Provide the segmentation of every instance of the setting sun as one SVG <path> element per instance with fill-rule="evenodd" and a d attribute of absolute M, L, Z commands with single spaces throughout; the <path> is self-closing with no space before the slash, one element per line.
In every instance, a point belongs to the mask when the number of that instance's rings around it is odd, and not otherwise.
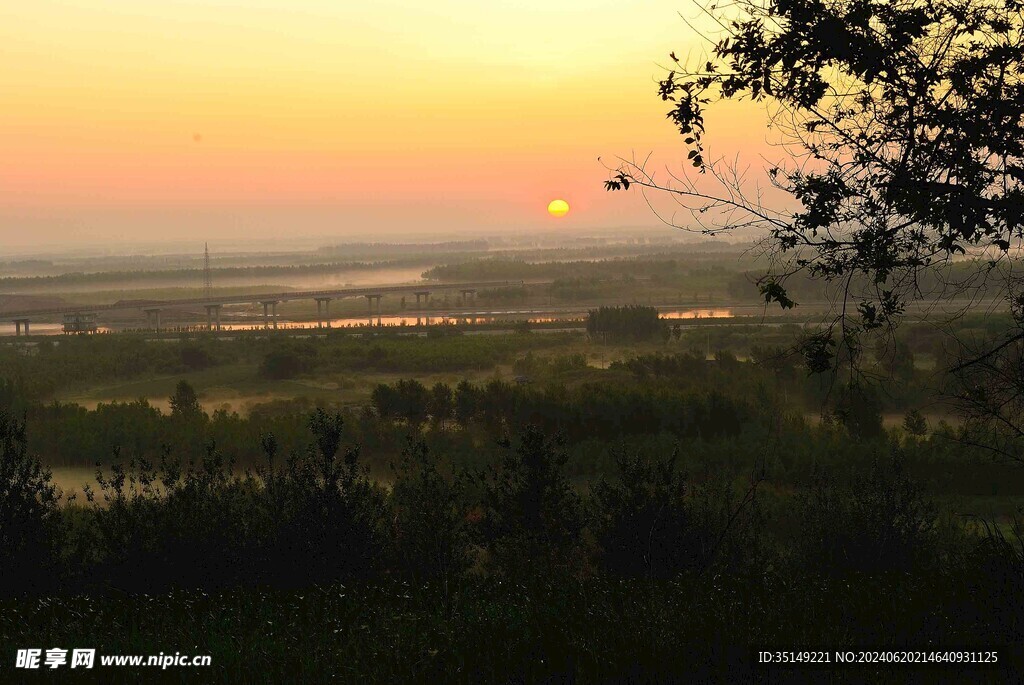
<path fill-rule="evenodd" d="M 565 201 L 557 198 L 549 203 L 547 210 L 553 217 L 561 217 L 567 214 L 569 210 L 569 204 Z"/>

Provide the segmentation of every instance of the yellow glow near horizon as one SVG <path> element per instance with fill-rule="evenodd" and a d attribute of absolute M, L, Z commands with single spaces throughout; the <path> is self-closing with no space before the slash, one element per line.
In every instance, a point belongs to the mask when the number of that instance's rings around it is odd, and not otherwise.
<path fill-rule="evenodd" d="M 561 199 L 555 199 L 549 203 L 547 210 L 550 215 L 554 217 L 563 217 L 568 213 L 570 208 L 568 203 Z"/>

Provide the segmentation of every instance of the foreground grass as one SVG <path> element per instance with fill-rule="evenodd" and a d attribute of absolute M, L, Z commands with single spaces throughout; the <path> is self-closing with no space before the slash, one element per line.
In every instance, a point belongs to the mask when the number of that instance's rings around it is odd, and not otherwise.
<path fill-rule="evenodd" d="M 1000 586 L 977 587 L 967 578 L 953 574 L 930 578 L 901 576 L 847 578 L 840 581 L 807 581 L 767 574 L 758 578 L 685 577 L 664 583 L 590 578 L 525 587 L 481 579 L 467 581 L 447 595 L 439 585 L 415 585 L 395 580 L 284 591 L 238 589 L 215 593 L 181 591 L 157 596 L 112 596 L 9 600 L 0 605 L 0 638 L 5 671 L 18 647 L 96 648 L 98 654 L 210 654 L 211 669 L 97 668 L 87 673 L 75 672 L 75 682 L 136 682 L 153 678 L 174 682 L 662 682 L 674 680 L 763 681 L 769 673 L 753 665 L 749 647 L 815 645 L 854 649 L 858 646 L 1008 645 L 1019 640 L 1022 617 Z M 860 668 L 855 679 L 904 682 L 907 670 Z M 998 666 L 972 672 L 978 678 L 1005 677 L 1016 665 L 1006 653 Z M 919 672 L 935 682 L 935 669 Z M 983 600 L 999 603 L 981 611 Z"/>

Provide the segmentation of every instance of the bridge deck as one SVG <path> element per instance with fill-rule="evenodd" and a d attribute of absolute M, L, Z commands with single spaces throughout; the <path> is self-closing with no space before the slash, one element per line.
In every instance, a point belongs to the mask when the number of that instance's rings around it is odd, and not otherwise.
<path fill-rule="evenodd" d="M 166 309 L 187 306 L 223 305 L 257 303 L 263 301 L 275 301 L 282 302 L 304 299 L 326 298 L 339 299 L 343 298 L 406 292 L 412 293 L 430 290 L 451 290 L 487 288 L 523 285 L 523 281 L 489 281 L 485 282 L 457 283 L 422 283 L 407 285 L 384 286 L 303 291 L 294 291 L 222 296 L 207 298 L 191 298 L 172 300 L 150 300 L 98 305 L 77 305 L 51 308 L 0 312 L 0 317 L 10 319 L 89 312 L 119 311 L 124 310 Z"/>

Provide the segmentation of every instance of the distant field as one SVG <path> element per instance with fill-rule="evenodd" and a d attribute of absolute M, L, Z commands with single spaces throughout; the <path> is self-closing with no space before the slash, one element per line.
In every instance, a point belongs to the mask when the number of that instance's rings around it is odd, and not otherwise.
<path fill-rule="evenodd" d="M 368 404 L 371 392 L 379 383 L 391 383 L 402 378 L 415 378 L 427 385 L 442 382 L 455 386 L 460 380 L 485 381 L 492 378 L 511 379 L 514 374 L 510 363 L 501 363 L 485 369 L 468 368 L 457 371 L 425 371 L 385 372 L 370 370 L 358 371 L 318 372 L 307 377 L 279 380 L 264 378 L 259 374 L 259 364 L 252 360 L 242 360 L 206 369 L 173 374 L 152 374 L 117 382 L 104 381 L 82 385 L 56 393 L 52 398 L 61 402 L 72 402 L 91 409 L 99 403 L 143 399 L 165 412 L 169 411 L 168 400 L 179 381 L 186 380 L 194 387 L 205 410 L 209 413 L 223 408 L 246 415 L 252 406 L 274 400 L 304 398 L 340 406 L 361 406 Z M 546 354 L 583 355 L 592 368 L 600 369 L 639 353 L 663 351 L 665 346 L 657 344 L 623 345 L 600 345 L 589 342 L 579 336 L 563 337 L 555 346 L 547 346 Z M 436 343 L 428 339 L 421 339 L 417 344 L 428 346 Z M 520 358 L 527 352 L 513 353 L 513 359 Z"/>
<path fill-rule="evenodd" d="M 92 409 L 101 402 L 144 399 L 162 411 L 169 412 L 168 400 L 179 380 L 185 380 L 195 387 L 204 409 L 209 412 L 224 408 L 245 415 L 253 405 L 274 400 L 304 398 L 342 406 L 359 406 L 367 403 L 373 388 L 380 383 L 390 383 L 411 374 L 367 372 L 354 376 L 347 374 L 318 374 L 317 378 L 274 380 L 260 378 L 256 364 L 240 364 L 183 374 L 138 379 L 119 384 L 101 385 L 55 396 L 58 401 L 75 403 Z M 478 380 L 490 377 L 499 372 L 500 367 L 490 372 L 468 372 L 456 374 L 415 374 L 418 379 L 427 384 L 438 382 L 456 383 L 463 378 Z"/>

